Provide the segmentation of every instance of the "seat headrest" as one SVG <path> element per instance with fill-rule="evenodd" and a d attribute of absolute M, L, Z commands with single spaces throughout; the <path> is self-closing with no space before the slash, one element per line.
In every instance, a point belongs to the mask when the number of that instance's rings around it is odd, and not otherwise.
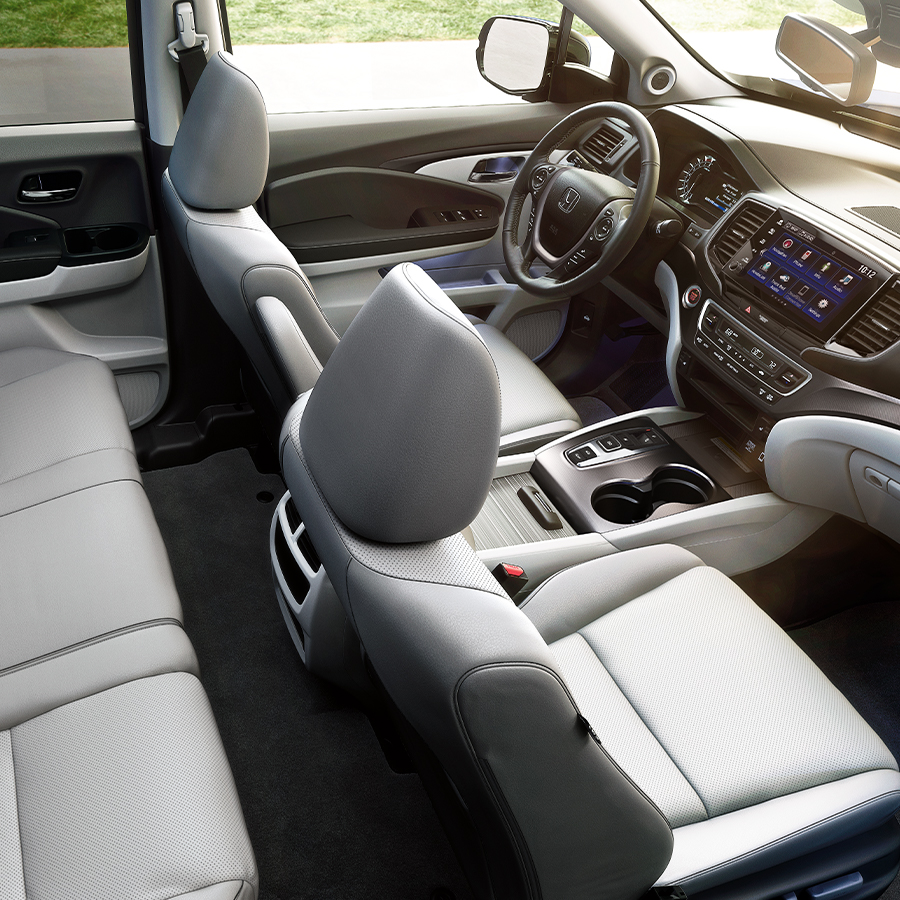
<path fill-rule="evenodd" d="M 269 140 L 266 108 L 259 89 L 253 80 L 239 68 L 231 54 L 220 51 L 210 58 L 192 95 L 175 139 L 168 168 L 171 181 L 182 200 L 192 207 L 209 210 L 238 209 L 250 206 L 258 199 L 264 187 L 269 164 Z"/>
<path fill-rule="evenodd" d="M 494 362 L 481 338 L 441 289 L 417 265 L 403 264 L 390 271 L 355 318 L 326 365 L 308 401 L 298 431 L 305 461 L 322 494 L 345 526 L 362 537 L 385 543 L 410 543 L 437 540 L 459 532 L 477 516 L 487 496 L 498 456 L 501 414 L 499 382 Z"/>

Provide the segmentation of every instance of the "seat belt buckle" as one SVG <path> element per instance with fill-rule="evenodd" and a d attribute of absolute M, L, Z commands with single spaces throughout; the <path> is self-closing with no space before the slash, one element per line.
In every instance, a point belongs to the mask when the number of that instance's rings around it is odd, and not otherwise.
<path fill-rule="evenodd" d="M 194 12 L 191 0 L 181 0 L 173 5 L 176 39 L 167 45 L 168 52 L 175 61 L 179 62 L 179 51 L 193 49 L 199 42 L 205 55 L 209 51 L 209 36 L 196 31 Z"/>
<path fill-rule="evenodd" d="M 515 597 L 524 587 L 528 581 L 527 575 L 522 567 L 511 563 L 505 563 L 501 562 L 491 570 L 492 574 L 511 599 L 515 599 Z"/>

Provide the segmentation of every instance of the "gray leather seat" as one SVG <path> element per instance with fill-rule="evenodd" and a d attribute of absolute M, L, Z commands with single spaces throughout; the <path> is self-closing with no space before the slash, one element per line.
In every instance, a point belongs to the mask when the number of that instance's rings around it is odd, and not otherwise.
<path fill-rule="evenodd" d="M 731 580 L 679 547 L 663 546 L 625 552 L 566 569 L 534 591 L 522 609 L 513 605 L 459 533 L 480 510 L 491 481 L 498 438 L 499 380 L 478 332 L 408 264 L 391 272 L 344 336 L 313 390 L 298 400 L 283 428 L 282 467 L 296 507 L 435 797 L 479 897 L 556 900 L 637 900 L 647 889 L 682 887 L 691 897 L 774 897 L 849 875 L 852 900 L 881 893 L 900 866 L 900 772 L 885 745 L 806 656 Z M 392 360 L 414 333 L 421 353 L 400 373 Z"/>
<path fill-rule="evenodd" d="M 67 897 L 76 900 L 255 900 L 259 878 L 231 773 L 198 672 L 196 655 L 181 625 L 182 613 L 165 549 L 142 485 L 127 422 L 110 368 L 95 359 L 36 347 L 0 352 L 0 672 L 0 894 L 18 900 Z"/>
<path fill-rule="evenodd" d="M 319 306 L 311 286 L 286 247 L 275 236 L 253 208 L 264 188 L 268 167 L 268 127 L 265 105 L 256 84 L 238 67 L 231 55 L 221 52 L 211 58 L 185 112 L 162 183 L 164 201 L 189 260 L 216 309 L 239 340 L 281 416 L 300 393 L 310 388 L 340 340 Z M 582 426 L 577 413 L 544 374 L 501 333 L 487 324 L 478 325 L 495 360 L 503 388 L 501 448 L 506 453 L 532 449 Z M 402 349 L 407 356 L 417 351 L 411 346 Z"/>
<path fill-rule="evenodd" d="M 132 438 L 113 376 L 108 366 L 94 358 L 50 349 L 26 347 L 0 353 L 0 515 L 88 487 L 119 480 L 140 480 Z"/>

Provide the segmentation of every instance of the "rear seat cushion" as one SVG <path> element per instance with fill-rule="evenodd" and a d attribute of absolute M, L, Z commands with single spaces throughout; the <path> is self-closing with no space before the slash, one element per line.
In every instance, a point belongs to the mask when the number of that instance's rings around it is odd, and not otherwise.
<path fill-rule="evenodd" d="M 21 348 L 0 353 L 0 515 L 89 485 L 124 479 L 140 480 L 132 438 L 112 373 L 106 364 L 94 358 L 41 348 Z"/>
<path fill-rule="evenodd" d="M 259 881 L 237 794 L 205 693 L 196 676 L 197 658 L 181 626 L 181 609 L 162 539 L 142 486 L 131 436 L 111 370 L 99 360 L 53 350 L 27 348 L 0 353 L 0 894 L 6 900 L 171 900 L 255 900 Z"/>
<path fill-rule="evenodd" d="M 206 900 L 248 900 L 256 895 L 257 871 L 231 773 L 205 693 L 194 675 L 178 673 L 136 680 L 72 703 L 0 732 L 0 875 L 5 899 L 27 900 L 40 900 L 167 900 L 197 892 Z"/>
<path fill-rule="evenodd" d="M 0 598 L 3 626 L 0 630 L 0 671 L 89 640 L 147 622 L 167 620 L 181 623 L 182 612 L 165 548 L 143 487 L 132 481 L 90 487 L 0 518 Z"/>

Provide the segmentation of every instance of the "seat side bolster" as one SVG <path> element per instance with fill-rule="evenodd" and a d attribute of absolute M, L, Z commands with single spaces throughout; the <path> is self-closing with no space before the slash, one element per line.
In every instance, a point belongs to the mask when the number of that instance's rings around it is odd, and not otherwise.
<path fill-rule="evenodd" d="M 662 585 L 686 571 L 705 564 L 698 557 L 681 547 L 664 544 L 622 552 L 573 566 L 558 573 L 547 580 L 528 597 L 521 607 L 548 644 L 577 631 L 623 604 Z"/>
<path fill-rule="evenodd" d="M 495 884 L 516 885 L 507 895 L 555 898 L 638 897 L 665 867 L 671 850 L 671 834 L 666 820 L 589 736 L 556 668 L 552 655 L 532 625 L 507 598 L 470 588 L 383 576 L 353 559 L 347 569 L 346 588 L 355 626 L 379 680 L 413 730 L 432 749 L 475 823 Z M 645 861 L 622 882 L 602 866 L 612 861 L 604 847 L 614 830 L 631 836 L 642 849 L 631 851 Z M 605 827 L 588 817 L 602 818 L 605 809 L 611 818 Z M 524 795 L 510 790 L 510 781 L 518 783 Z M 622 844 L 615 852 L 630 856 Z"/>
<path fill-rule="evenodd" d="M 323 368 L 287 307 L 278 299 L 269 295 L 257 299 L 255 308 L 264 336 L 274 356 L 279 364 L 279 369 L 285 381 L 290 396 L 294 398 L 311 389 L 315 384 Z"/>
<path fill-rule="evenodd" d="M 532 892 L 545 900 L 588 898 L 595 900 L 625 900 L 642 896 L 667 865 L 673 846 L 672 833 L 664 816 L 619 768 L 587 730 L 558 674 L 541 666 L 526 663 L 484 666 L 464 676 L 456 693 L 460 720 L 494 799 L 506 813 L 511 833 L 521 833 L 520 844 L 539 889 Z"/>

